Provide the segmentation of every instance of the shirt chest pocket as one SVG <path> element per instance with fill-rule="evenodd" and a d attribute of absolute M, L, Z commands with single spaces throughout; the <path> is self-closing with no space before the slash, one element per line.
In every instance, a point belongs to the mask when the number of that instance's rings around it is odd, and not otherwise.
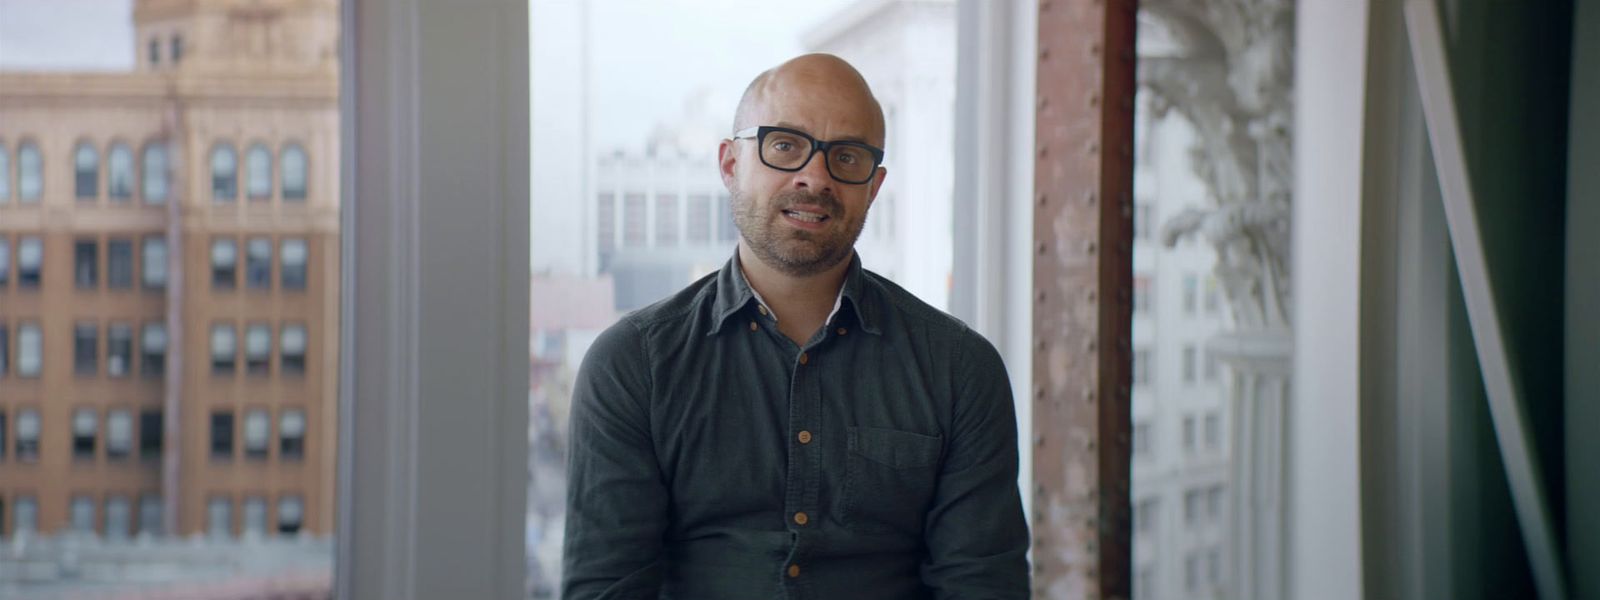
<path fill-rule="evenodd" d="M 848 528 L 863 533 L 920 533 L 926 512 L 932 500 L 942 451 L 942 438 L 898 430 L 868 427 L 848 427 L 849 452 L 843 495 L 842 521 Z"/>

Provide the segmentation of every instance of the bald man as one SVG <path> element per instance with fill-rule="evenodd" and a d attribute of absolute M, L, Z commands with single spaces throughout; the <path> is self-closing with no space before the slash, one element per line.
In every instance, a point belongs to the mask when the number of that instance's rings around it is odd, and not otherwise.
<path fill-rule="evenodd" d="M 573 399 L 563 586 L 565 599 L 1002 599 L 1028 597 L 1027 533 L 1017 487 L 1018 451 L 1013 403 L 1005 369 L 994 346 L 960 322 L 863 267 L 853 248 L 884 176 L 884 115 L 862 75 L 838 57 L 807 54 L 759 75 L 743 95 L 730 136 L 719 145 L 719 167 L 742 238 L 727 265 L 665 300 L 630 314 L 599 336 L 580 368 Z"/>

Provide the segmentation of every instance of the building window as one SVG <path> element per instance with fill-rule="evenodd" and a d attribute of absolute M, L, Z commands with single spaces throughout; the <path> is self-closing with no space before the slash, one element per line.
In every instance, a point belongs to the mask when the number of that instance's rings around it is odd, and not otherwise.
<path fill-rule="evenodd" d="M 18 150 L 18 189 L 20 201 L 25 204 L 38 203 L 42 195 L 43 184 L 42 167 L 42 156 L 36 144 L 30 141 L 22 143 Z"/>
<path fill-rule="evenodd" d="M 210 163 L 213 200 L 219 202 L 230 202 L 235 200 L 237 195 L 238 163 L 236 151 L 231 144 L 220 143 L 212 149 Z"/>
<path fill-rule="evenodd" d="M 1147 536 L 1154 534 L 1156 530 L 1158 515 L 1157 511 L 1158 501 L 1154 498 L 1139 500 L 1135 506 L 1133 524 L 1136 535 Z"/>
<path fill-rule="evenodd" d="M 234 453 L 234 414 L 230 411 L 220 411 L 212 413 L 210 423 L 210 454 L 213 461 L 223 461 L 232 460 Z"/>
<path fill-rule="evenodd" d="M 1157 597 L 1156 576 L 1156 564 L 1147 564 L 1140 567 L 1136 570 L 1134 586 L 1134 597 L 1142 599 L 1148 599 Z"/>
<path fill-rule="evenodd" d="M 207 513 L 207 534 L 214 539 L 225 539 L 232 536 L 232 504 L 230 499 L 220 496 L 212 496 L 208 502 Z"/>
<path fill-rule="evenodd" d="M 280 250 L 280 269 L 281 287 L 285 289 L 302 290 L 306 288 L 308 249 L 305 239 L 292 238 L 282 240 Z"/>
<path fill-rule="evenodd" d="M 74 329 L 74 373 L 78 375 L 95 375 L 98 370 L 98 355 L 99 351 L 98 340 L 98 325 L 94 323 L 77 323 Z"/>
<path fill-rule="evenodd" d="M 298 534 L 302 526 L 303 514 L 303 501 L 299 495 L 289 495 L 280 498 L 278 505 L 278 531 L 280 535 L 294 536 Z"/>
<path fill-rule="evenodd" d="M 149 64 L 153 67 L 159 64 L 159 56 L 160 44 L 157 38 L 152 37 L 148 42 L 147 47 L 147 56 Z"/>
<path fill-rule="evenodd" d="M 1194 415 L 1186 415 L 1183 420 L 1183 429 L 1182 433 L 1183 445 L 1185 452 L 1192 454 L 1196 446 L 1196 419 Z"/>
<path fill-rule="evenodd" d="M 710 196 L 702 194 L 688 196 L 687 239 L 688 244 L 708 244 L 711 240 L 711 230 L 712 226 L 711 215 Z"/>
<path fill-rule="evenodd" d="M 183 38 L 179 35 L 175 34 L 171 37 L 170 44 L 170 55 L 169 62 L 175 65 L 182 59 L 184 52 Z"/>
<path fill-rule="evenodd" d="M 1219 291 L 1217 281 L 1214 276 L 1207 276 L 1205 288 L 1204 305 L 1205 313 L 1213 315 L 1217 313 L 1219 306 Z"/>
<path fill-rule="evenodd" d="M 272 244 L 268 238 L 257 237 L 247 240 L 246 267 L 246 275 L 247 287 L 254 289 L 269 289 L 271 284 L 271 266 Z"/>
<path fill-rule="evenodd" d="M 244 423 L 245 453 L 247 459 L 263 460 L 267 458 L 270 441 L 270 417 L 265 409 L 252 409 L 246 414 Z"/>
<path fill-rule="evenodd" d="M 1190 490 L 1185 492 L 1184 497 L 1184 522 L 1186 527 L 1193 527 L 1199 524 L 1202 514 L 1204 495 L 1200 490 Z"/>
<path fill-rule="evenodd" d="M 126 201 L 132 197 L 134 186 L 134 170 L 132 149 L 125 143 L 118 142 L 112 146 L 108 156 L 108 196 L 115 201 Z"/>
<path fill-rule="evenodd" d="M 11 192 L 11 181 L 10 156 L 9 151 L 2 141 L 0 141 L 0 204 L 4 204 L 9 203 Z M 1 521 L 0 525 L 4 525 Z"/>
<path fill-rule="evenodd" d="M 269 371 L 270 360 L 271 356 L 270 327 L 265 324 L 252 324 L 247 327 L 246 334 L 246 373 L 253 375 L 267 375 Z"/>
<path fill-rule="evenodd" d="M 1154 440 L 1151 434 L 1151 423 L 1138 423 L 1134 425 L 1133 436 L 1133 454 L 1137 457 L 1148 458 L 1151 454 L 1153 444 Z"/>
<path fill-rule="evenodd" d="M 307 197 L 308 163 L 306 153 L 300 145 L 291 143 L 283 149 L 280 158 L 281 181 L 280 185 L 282 196 L 285 200 L 303 200 Z"/>
<path fill-rule="evenodd" d="M 1134 214 L 1134 232 L 1136 240 L 1149 241 L 1153 239 L 1154 232 L 1153 213 L 1153 205 L 1145 203 L 1141 203 L 1135 205 Z"/>
<path fill-rule="evenodd" d="M 73 449 L 73 459 L 78 460 L 91 460 L 95 457 L 96 439 L 98 431 L 97 414 L 92 408 L 80 408 L 74 411 L 72 423 Z"/>
<path fill-rule="evenodd" d="M 7 236 L 0 234 L 0 289 L 3 289 L 9 283 L 11 267 L 10 253 L 10 242 Z"/>
<path fill-rule="evenodd" d="M 1220 415 L 1216 413 L 1210 413 L 1205 416 L 1204 425 L 1204 437 L 1207 448 L 1214 450 L 1220 449 Z"/>
<path fill-rule="evenodd" d="M 1183 305 L 1184 314 L 1193 316 L 1197 308 L 1198 281 L 1195 275 L 1185 275 L 1183 281 L 1184 288 Z"/>
<path fill-rule="evenodd" d="M 132 287 L 133 277 L 133 259 L 132 240 L 121 238 L 108 240 L 107 246 L 108 262 L 108 287 L 114 289 L 125 289 Z"/>
<path fill-rule="evenodd" d="M 1219 371 L 1218 364 L 1218 360 L 1215 353 L 1211 351 L 1207 351 L 1205 355 L 1204 368 L 1204 379 L 1209 382 L 1216 381 Z"/>
<path fill-rule="evenodd" d="M 1213 586 L 1219 585 L 1221 581 L 1220 550 L 1213 548 L 1206 552 L 1207 576 L 1207 582 Z"/>
<path fill-rule="evenodd" d="M 1182 350 L 1183 362 L 1183 381 L 1186 383 L 1192 383 L 1196 381 L 1197 365 L 1197 351 L 1195 345 L 1185 345 Z"/>
<path fill-rule="evenodd" d="M 113 323 L 107 327 L 107 374 L 112 377 L 123 377 L 130 373 L 132 368 L 132 348 L 133 338 L 132 325 L 125 323 Z"/>
<path fill-rule="evenodd" d="M 0 379 L 4 379 L 7 375 L 9 371 L 9 351 L 10 345 L 9 332 L 5 323 L 0 322 Z"/>
<path fill-rule="evenodd" d="M 24 288 L 37 288 L 41 286 L 42 280 L 43 253 L 44 249 L 42 238 L 35 236 L 26 236 L 21 238 L 18 243 L 18 286 Z"/>
<path fill-rule="evenodd" d="M 156 536 L 163 534 L 161 496 L 153 494 L 144 494 L 140 496 L 139 513 L 139 534 L 144 535 Z"/>
<path fill-rule="evenodd" d="M 597 229 L 597 251 L 604 254 L 615 248 L 616 237 L 615 194 L 611 192 L 605 192 L 597 195 L 596 201 Z"/>
<path fill-rule="evenodd" d="M 279 432 L 280 445 L 279 454 L 280 460 L 300 460 L 304 454 L 304 441 L 306 426 L 305 414 L 303 410 L 293 409 L 283 411 L 280 417 Z"/>
<path fill-rule="evenodd" d="M 147 144 L 143 152 L 142 193 L 145 202 L 153 204 L 161 204 L 167 201 L 169 193 L 169 175 L 168 152 L 165 142 L 158 141 Z"/>
<path fill-rule="evenodd" d="M 253 538 L 264 537 L 267 532 L 267 507 L 265 498 L 260 496 L 246 496 L 243 502 L 243 533 L 245 537 Z"/>
<path fill-rule="evenodd" d="M 734 223 L 730 198 L 728 194 L 722 193 L 717 196 L 717 207 L 719 215 L 719 222 L 718 237 L 721 242 L 734 242 L 739 235 Z M 889 228 L 893 226 L 892 213 L 879 216 L 878 221 L 886 223 Z M 887 202 L 885 208 L 893 208 Z M 886 198 L 887 201 L 893 198 Z"/>
<path fill-rule="evenodd" d="M 133 427 L 131 411 L 125 409 L 111 409 L 107 415 L 107 433 L 106 454 L 109 459 L 126 459 L 130 454 L 132 449 Z"/>
<path fill-rule="evenodd" d="M 655 245 L 665 247 L 675 246 L 679 243 L 678 236 L 679 225 L 677 196 L 672 194 L 657 194 L 656 199 L 656 220 Z"/>
<path fill-rule="evenodd" d="M 39 413 L 33 409 L 22 409 L 17 413 L 16 422 L 16 442 L 15 454 L 18 460 L 26 462 L 37 461 L 39 454 L 39 441 L 41 426 Z"/>
<path fill-rule="evenodd" d="M 1134 280 L 1133 301 L 1135 314 L 1148 314 L 1151 308 L 1152 296 L 1152 282 L 1150 278 L 1146 276 L 1136 276 Z"/>
<path fill-rule="evenodd" d="M 38 377 L 42 370 L 42 335 L 39 325 L 35 323 L 24 322 L 18 326 L 18 347 L 17 370 L 19 375 L 23 377 Z"/>
<path fill-rule="evenodd" d="M 212 359 L 212 373 L 218 375 L 231 375 L 235 372 L 237 351 L 236 344 L 236 333 L 232 324 L 217 324 L 212 327 L 210 339 L 210 351 Z"/>
<path fill-rule="evenodd" d="M 163 433 L 164 426 L 163 413 L 159 410 L 145 410 L 140 413 L 140 458 L 146 460 L 158 459 L 162 456 Z"/>
<path fill-rule="evenodd" d="M 229 290 L 236 288 L 237 266 L 237 242 L 231 238 L 218 238 L 213 240 L 211 252 L 212 274 L 212 289 Z"/>
<path fill-rule="evenodd" d="M 167 281 L 167 265 L 168 255 L 166 241 L 164 236 L 145 236 L 143 243 L 141 268 L 143 285 L 147 288 L 154 289 L 164 288 Z"/>
<path fill-rule="evenodd" d="M 92 289 L 98 287 L 98 241 L 93 239 L 79 239 L 74 244 L 74 278 L 75 286 L 79 289 Z"/>
<path fill-rule="evenodd" d="M 647 228 L 646 199 L 643 193 L 629 193 L 624 195 L 623 208 L 623 245 L 629 247 L 642 247 L 646 244 Z"/>
<path fill-rule="evenodd" d="M 131 525 L 131 506 L 127 497 L 119 494 L 113 494 L 107 498 L 105 508 L 105 534 L 107 538 L 114 540 L 123 540 L 128 537 Z"/>
<path fill-rule="evenodd" d="M 0 409 L 0 462 L 3 462 L 9 451 L 8 440 L 9 431 L 6 413 Z M 0 533 L 3 533 L 4 519 L 2 514 L 0 514 Z"/>
<path fill-rule="evenodd" d="M 1219 484 L 1206 491 L 1205 498 L 1206 516 L 1208 520 L 1214 523 L 1220 520 L 1222 499 L 1222 488 Z"/>
<path fill-rule="evenodd" d="M 1146 349 L 1135 349 L 1132 365 L 1132 377 L 1134 385 L 1148 385 L 1151 383 L 1155 366 L 1152 361 L 1153 356 L 1150 350 Z"/>
<path fill-rule="evenodd" d="M 93 535 L 95 531 L 95 503 L 91 497 L 82 494 L 73 496 L 70 502 L 70 525 L 72 533 L 83 535 Z"/>
<path fill-rule="evenodd" d="M 13 513 L 13 525 L 12 532 L 13 536 L 18 536 L 32 534 L 37 532 L 37 508 L 36 499 L 32 496 L 23 495 L 16 497 Z"/>
<path fill-rule="evenodd" d="M 271 174 L 271 152 L 264 144 L 256 143 L 249 147 L 246 153 L 245 173 L 246 177 L 245 183 L 248 198 L 254 200 L 264 200 L 270 198 L 272 189 Z"/>
<path fill-rule="evenodd" d="M 1185 589 L 1192 594 L 1198 592 L 1200 583 L 1199 581 L 1200 558 L 1198 552 L 1191 552 L 1186 555 L 1185 562 Z"/>
<path fill-rule="evenodd" d="M 74 153 L 74 183 L 75 198 L 79 200 L 94 200 L 98 198 L 99 172 L 99 154 L 95 147 L 87 142 L 80 142 Z"/>
<path fill-rule="evenodd" d="M 164 367 L 167 344 L 167 336 L 164 323 L 157 322 L 145 324 L 141 337 L 141 372 L 146 376 L 153 377 L 163 375 L 165 371 Z"/>
<path fill-rule="evenodd" d="M 284 325 L 281 332 L 280 346 L 281 356 L 280 368 L 282 373 L 288 375 L 301 375 L 305 372 L 307 339 L 305 326 L 300 324 Z"/>

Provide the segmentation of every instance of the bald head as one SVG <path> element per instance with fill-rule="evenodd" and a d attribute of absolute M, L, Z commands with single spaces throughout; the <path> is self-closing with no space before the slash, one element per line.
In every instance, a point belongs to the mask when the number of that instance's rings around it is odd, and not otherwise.
<path fill-rule="evenodd" d="M 870 142 L 879 147 L 884 145 L 885 121 L 882 109 L 863 76 L 850 64 L 837 56 L 819 53 L 802 55 L 758 75 L 749 85 L 742 96 L 735 115 L 733 131 L 767 123 L 776 117 L 772 114 L 775 104 L 790 105 L 802 100 L 807 104 L 821 103 L 830 110 L 858 112 L 867 124 L 866 134 Z"/>

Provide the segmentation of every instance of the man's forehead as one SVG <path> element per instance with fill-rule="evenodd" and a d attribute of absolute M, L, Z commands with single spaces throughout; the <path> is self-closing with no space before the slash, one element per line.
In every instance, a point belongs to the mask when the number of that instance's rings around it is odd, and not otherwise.
<path fill-rule="evenodd" d="M 779 125 L 803 130 L 815 135 L 825 134 L 831 139 L 859 138 L 874 144 L 882 145 L 884 133 L 884 119 L 881 107 L 873 95 L 864 77 L 844 60 L 831 55 L 814 54 L 796 58 L 760 75 L 751 85 L 741 103 L 735 129 L 757 125 Z M 826 126 L 827 132 L 812 130 Z"/>

